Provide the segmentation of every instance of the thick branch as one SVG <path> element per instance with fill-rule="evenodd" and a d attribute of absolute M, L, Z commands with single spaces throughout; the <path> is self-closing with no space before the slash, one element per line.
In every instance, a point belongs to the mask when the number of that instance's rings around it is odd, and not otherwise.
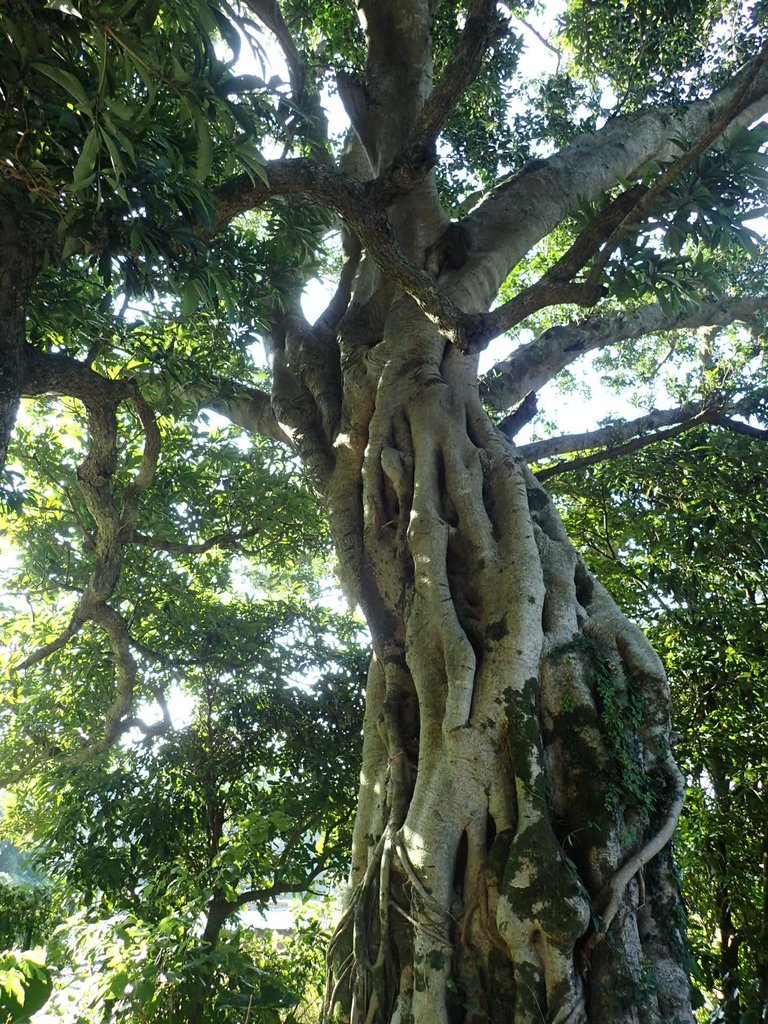
<path fill-rule="evenodd" d="M 243 388 L 237 395 L 227 398 L 219 396 L 204 399 L 202 405 L 227 418 L 234 424 L 251 433 L 258 434 L 290 445 L 291 441 L 278 422 L 271 404 L 270 396 L 264 392 L 250 388 Z"/>
<path fill-rule="evenodd" d="M 710 420 L 713 424 L 717 425 L 736 433 L 755 439 L 763 441 L 768 440 L 768 430 L 752 426 L 742 421 L 736 420 L 729 416 L 724 414 L 716 415 Z"/>
<path fill-rule="evenodd" d="M 589 276 L 589 281 L 593 284 L 599 282 L 608 261 L 622 239 L 655 205 L 666 189 L 678 179 L 683 172 L 723 134 L 748 104 L 746 100 L 753 82 L 766 63 L 768 52 L 767 45 L 751 67 L 736 93 L 732 97 L 730 102 L 703 134 L 670 165 L 638 199 L 636 203 L 615 226 Z"/>
<path fill-rule="evenodd" d="M 557 154 L 498 186 L 467 219 L 476 242 L 475 255 L 463 273 L 464 283 L 477 298 L 482 294 L 489 303 L 510 271 L 530 249 L 583 204 L 594 201 L 621 180 L 634 178 L 651 162 L 668 162 L 680 155 L 680 139 L 699 140 L 731 109 L 733 122 L 768 96 L 768 70 L 759 57 L 722 89 L 706 99 L 695 101 L 680 109 L 668 108 L 648 110 L 609 121 L 601 130 L 581 136 Z"/>
<path fill-rule="evenodd" d="M 708 413 L 704 412 L 667 429 L 636 437 L 630 441 L 575 459 L 563 460 L 536 473 L 537 481 L 542 482 L 551 477 L 565 473 L 585 469 L 598 463 L 626 456 L 652 444 L 668 440 L 706 422 L 713 422 Z"/>
<path fill-rule="evenodd" d="M 385 177 L 384 189 L 398 191 L 412 184 L 414 178 L 433 165 L 435 158 L 435 146 L 439 135 L 468 86 L 476 79 L 488 48 L 507 31 L 506 21 L 499 14 L 495 0 L 470 0 L 462 36 L 440 79 L 424 105 L 407 145 Z"/>
<path fill-rule="evenodd" d="M 137 386 L 133 383 L 131 398 L 132 406 L 141 423 L 144 435 L 144 447 L 141 464 L 138 471 L 124 493 L 121 523 L 121 540 L 130 537 L 137 518 L 139 501 L 152 482 L 156 470 L 161 447 L 160 433 L 152 410 L 139 391 Z"/>
<path fill-rule="evenodd" d="M 47 356 L 29 348 L 24 393 L 52 392 L 78 395 L 85 405 L 88 417 L 89 449 L 77 472 L 78 484 L 96 528 L 91 542 L 94 554 L 93 569 L 69 624 L 58 638 L 30 654 L 20 666 L 20 670 L 28 669 L 63 648 L 89 620 L 103 630 L 111 648 L 116 680 L 113 701 L 106 711 L 103 737 L 60 759 L 64 764 L 80 764 L 107 750 L 126 729 L 137 678 L 136 664 L 131 653 L 128 626 L 122 615 L 108 604 L 120 577 L 124 544 L 130 538 L 137 516 L 139 499 L 152 482 L 160 449 L 160 435 L 151 409 L 139 392 L 134 381 L 110 381 L 94 373 L 82 364 L 66 357 Z M 129 399 L 141 423 L 144 435 L 144 449 L 139 469 L 125 490 L 121 504 L 117 502 L 111 488 L 111 480 L 117 464 L 117 408 L 122 398 Z"/>
<path fill-rule="evenodd" d="M 85 404 L 96 402 L 117 402 L 135 395 L 135 387 L 129 379 L 109 379 L 91 370 L 88 365 L 62 353 L 45 353 L 26 342 L 23 347 L 23 372 L 21 386 L 21 394 L 27 398 L 42 395 L 66 395 L 80 400 Z"/>
<path fill-rule="evenodd" d="M 643 186 L 637 186 L 622 193 L 594 218 L 563 256 L 536 282 L 505 303 L 495 309 L 485 317 L 483 334 L 487 335 L 488 340 L 506 331 L 537 311 L 550 305 L 571 304 L 588 306 L 595 305 L 604 292 L 598 282 L 572 283 L 571 279 L 581 270 L 637 203 L 641 195 L 647 191 Z"/>
<path fill-rule="evenodd" d="M 486 53 L 490 46 L 505 34 L 507 27 L 505 19 L 499 14 L 495 0 L 469 0 L 464 29 L 460 40 L 434 89 L 421 112 L 414 135 L 423 145 L 434 145 L 437 137 L 465 91 L 477 77 Z"/>
<path fill-rule="evenodd" d="M 580 323 L 554 327 L 546 331 L 535 341 L 523 346 L 496 367 L 493 375 L 481 388 L 483 399 L 496 410 L 505 411 L 532 391 L 537 391 L 564 368 L 586 353 L 624 341 L 658 333 L 717 325 L 724 326 L 740 320 L 749 320 L 758 311 L 768 308 L 768 295 L 751 298 L 731 298 L 716 302 L 701 303 L 674 316 L 669 316 L 658 303 L 645 305 L 631 311 L 588 318 Z"/>
<path fill-rule="evenodd" d="M 316 331 L 324 329 L 335 333 L 341 321 L 349 306 L 353 291 L 354 282 L 361 258 L 362 253 L 359 240 L 353 233 L 345 232 L 350 236 L 344 239 L 345 258 L 340 275 L 337 288 L 331 300 L 314 325 Z"/>

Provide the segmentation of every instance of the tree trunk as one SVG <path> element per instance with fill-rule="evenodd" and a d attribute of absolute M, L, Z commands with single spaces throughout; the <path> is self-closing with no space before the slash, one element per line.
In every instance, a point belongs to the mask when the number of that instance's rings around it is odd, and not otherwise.
<path fill-rule="evenodd" d="M 669 748 L 668 687 L 661 664 L 641 632 L 626 620 L 571 547 L 550 499 L 486 415 L 478 399 L 476 363 L 445 342 L 408 299 L 394 303 L 375 353 L 348 349 L 345 376 L 347 417 L 329 494 L 332 525 L 348 587 L 366 612 L 375 647 L 368 683 L 364 749 L 348 904 L 331 946 L 325 1018 L 363 1024 L 442 1024 L 463 1022 L 672 1024 L 691 1021 L 682 912 L 668 849 L 684 788 Z"/>
<path fill-rule="evenodd" d="M 330 946 L 325 1018 L 360 1024 L 444 1024 L 512 1021 L 516 1024 L 683 1024 L 691 1021 L 683 917 L 668 847 L 682 803 L 683 784 L 669 747 L 669 691 L 661 663 L 640 631 L 628 623 L 570 546 L 553 505 L 513 447 L 489 419 L 479 399 L 477 356 L 462 353 L 397 285 L 398 261 L 384 275 L 368 243 L 341 323 L 324 314 L 312 328 L 290 311 L 275 328 L 272 407 L 281 429 L 291 436 L 325 492 L 343 586 L 365 613 L 375 648 L 368 681 L 361 782 L 347 907 Z M 658 114 L 606 127 L 601 143 L 586 135 L 540 170 L 517 176 L 450 232 L 433 173 L 400 174 L 400 156 L 436 141 L 441 106 L 452 104 L 447 74 L 432 91 L 431 3 L 425 0 L 358 0 L 368 44 L 364 83 L 347 106 L 355 130 L 346 153 L 350 168 L 371 178 L 383 172 L 393 191 L 385 214 L 420 288 L 427 273 L 467 318 L 488 310 L 511 268 L 565 217 L 665 151 L 684 126 Z M 464 35 L 492 38 L 496 4 L 470 3 Z M 559 339 L 551 340 L 554 355 L 539 366 L 545 381 L 569 361 Z M 508 406 L 543 383 L 530 373 Z M 712 110 L 691 106 L 691 117 L 712 118 Z"/>

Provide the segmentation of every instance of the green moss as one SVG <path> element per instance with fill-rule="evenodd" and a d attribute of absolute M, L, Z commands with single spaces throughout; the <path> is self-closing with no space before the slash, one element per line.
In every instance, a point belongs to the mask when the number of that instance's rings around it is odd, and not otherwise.
<path fill-rule="evenodd" d="M 541 752 L 541 739 L 538 718 L 536 711 L 536 700 L 538 681 L 534 676 L 524 681 L 522 689 L 507 687 L 504 692 L 509 732 L 509 748 L 514 774 L 525 785 L 534 786 L 535 781 L 532 767 L 534 755 Z"/>
<path fill-rule="evenodd" d="M 547 819 L 543 818 L 517 835 L 510 848 L 501 889 L 515 916 L 522 920 L 535 921 L 546 935 L 564 947 L 572 945 L 584 931 L 588 922 L 589 898 L 574 868 L 563 856 Z M 522 878 L 525 885 L 514 884 Z"/>
<path fill-rule="evenodd" d="M 633 741 L 641 726 L 645 711 L 643 695 L 631 687 L 626 694 L 617 686 L 615 667 L 596 642 L 578 632 L 568 644 L 561 645 L 552 652 L 551 657 L 556 659 L 575 654 L 588 669 L 598 715 L 598 725 L 608 756 L 607 763 L 600 767 L 605 794 L 604 799 L 608 809 L 633 808 L 649 814 L 655 804 L 655 787 L 639 762 Z M 574 708 L 569 717 L 569 735 L 574 725 L 573 716 L 579 714 Z"/>
<path fill-rule="evenodd" d="M 426 963 L 429 968 L 433 970 L 443 970 L 446 963 L 446 958 L 443 952 L 436 950 L 430 950 L 426 955 Z"/>

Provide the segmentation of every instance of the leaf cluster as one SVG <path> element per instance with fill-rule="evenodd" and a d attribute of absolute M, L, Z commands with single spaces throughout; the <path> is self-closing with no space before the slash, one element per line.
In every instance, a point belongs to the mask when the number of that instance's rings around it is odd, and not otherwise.
<path fill-rule="evenodd" d="M 744 62 L 754 41 L 754 27 L 762 24 L 758 4 L 713 0 L 569 0 L 562 22 L 563 32 L 577 72 L 592 80 L 610 84 L 622 108 L 632 109 L 647 101 L 674 103 L 698 90 L 703 82 L 713 85 L 730 74 Z"/>

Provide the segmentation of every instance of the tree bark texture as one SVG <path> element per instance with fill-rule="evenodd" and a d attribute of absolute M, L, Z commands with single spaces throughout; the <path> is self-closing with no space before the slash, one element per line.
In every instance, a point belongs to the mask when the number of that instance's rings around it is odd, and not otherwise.
<path fill-rule="evenodd" d="M 662 665 L 641 632 L 626 620 L 568 542 L 556 510 L 510 441 L 492 424 L 480 400 L 476 358 L 450 343 L 417 302 L 399 290 L 369 251 L 357 271 L 350 306 L 334 332 L 287 315 L 271 341 L 274 363 L 273 411 L 324 488 L 344 587 L 369 621 L 374 649 L 368 684 L 361 783 L 347 905 L 330 947 L 324 1018 L 356 1024 L 442 1024 L 508 1021 L 518 1024 L 687 1024 L 691 1019 L 682 910 L 668 846 L 682 803 L 683 784 L 669 747 L 669 692 Z M 449 224 L 431 173 L 392 202 L 387 212 L 401 249 L 468 316 L 486 312 L 510 267 L 568 211 L 657 154 L 681 128 L 681 118 L 649 114 L 628 129 L 609 126 L 600 161 L 584 139 L 502 192 L 466 221 L 471 251 L 435 260 Z M 365 81 L 373 115 L 351 144 L 363 148 L 374 176 L 404 151 L 431 88 L 429 5 L 411 0 L 387 4 L 363 0 L 369 44 Z"/>
<path fill-rule="evenodd" d="M 344 587 L 363 610 L 373 636 L 359 799 L 347 905 L 329 950 L 324 1019 L 359 1024 L 473 1024 L 508 1021 L 518 1024 L 686 1024 L 691 1021 L 683 917 L 669 847 L 682 802 L 683 783 L 669 746 L 669 692 L 662 665 L 639 629 L 626 620 L 568 542 L 556 510 L 514 446 L 490 420 L 480 400 L 476 358 L 449 341 L 424 303 L 404 295 L 373 252 L 366 250 L 338 330 L 286 314 L 271 338 L 274 367 L 272 409 L 324 489 Z M 438 251 L 450 236 L 432 173 L 395 199 L 386 211 L 401 250 L 469 317 L 487 311 L 511 266 L 565 215 L 659 153 L 681 131 L 682 117 L 649 114 L 622 128 L 611 124 L 597 160 L 595 140 L 579 140 L 540 169 L 514 181 L 464 222 L 470 246 L 455 259 Z M 350 145 L 363 150 L 374 176 L 406 149 L 431 88 L 428 3 L 362 1 L 370 46 L 365 78 L 372 114 Z M 551 365 L 567 363 L 568 339 L 551 338 Z"/>
<path fill-rule="evenodd" d="M 360 567 L 356 591 L 371 624 L 375 652 L 369 676 L 363 762 L 348 906 L 332 944 L 326 1009 L 329 1018 L 361 1022 L 493 1022 L 690 1022 L 682 917 L 667 844 L 681 803 L 682 782 L 669 749 L 668 690 L 662 666 L 641 632 L 626 621 L 567 541 L 556 510 L 514 449 L 491 424 L 478 400 L 474 369 L 405 299 L 392 310 L 378 354 L 383 366 L 372 397 L 349 376 L 348 465 L 340 464 L 330 490 L 332 516 L 343 563 Z"/>

